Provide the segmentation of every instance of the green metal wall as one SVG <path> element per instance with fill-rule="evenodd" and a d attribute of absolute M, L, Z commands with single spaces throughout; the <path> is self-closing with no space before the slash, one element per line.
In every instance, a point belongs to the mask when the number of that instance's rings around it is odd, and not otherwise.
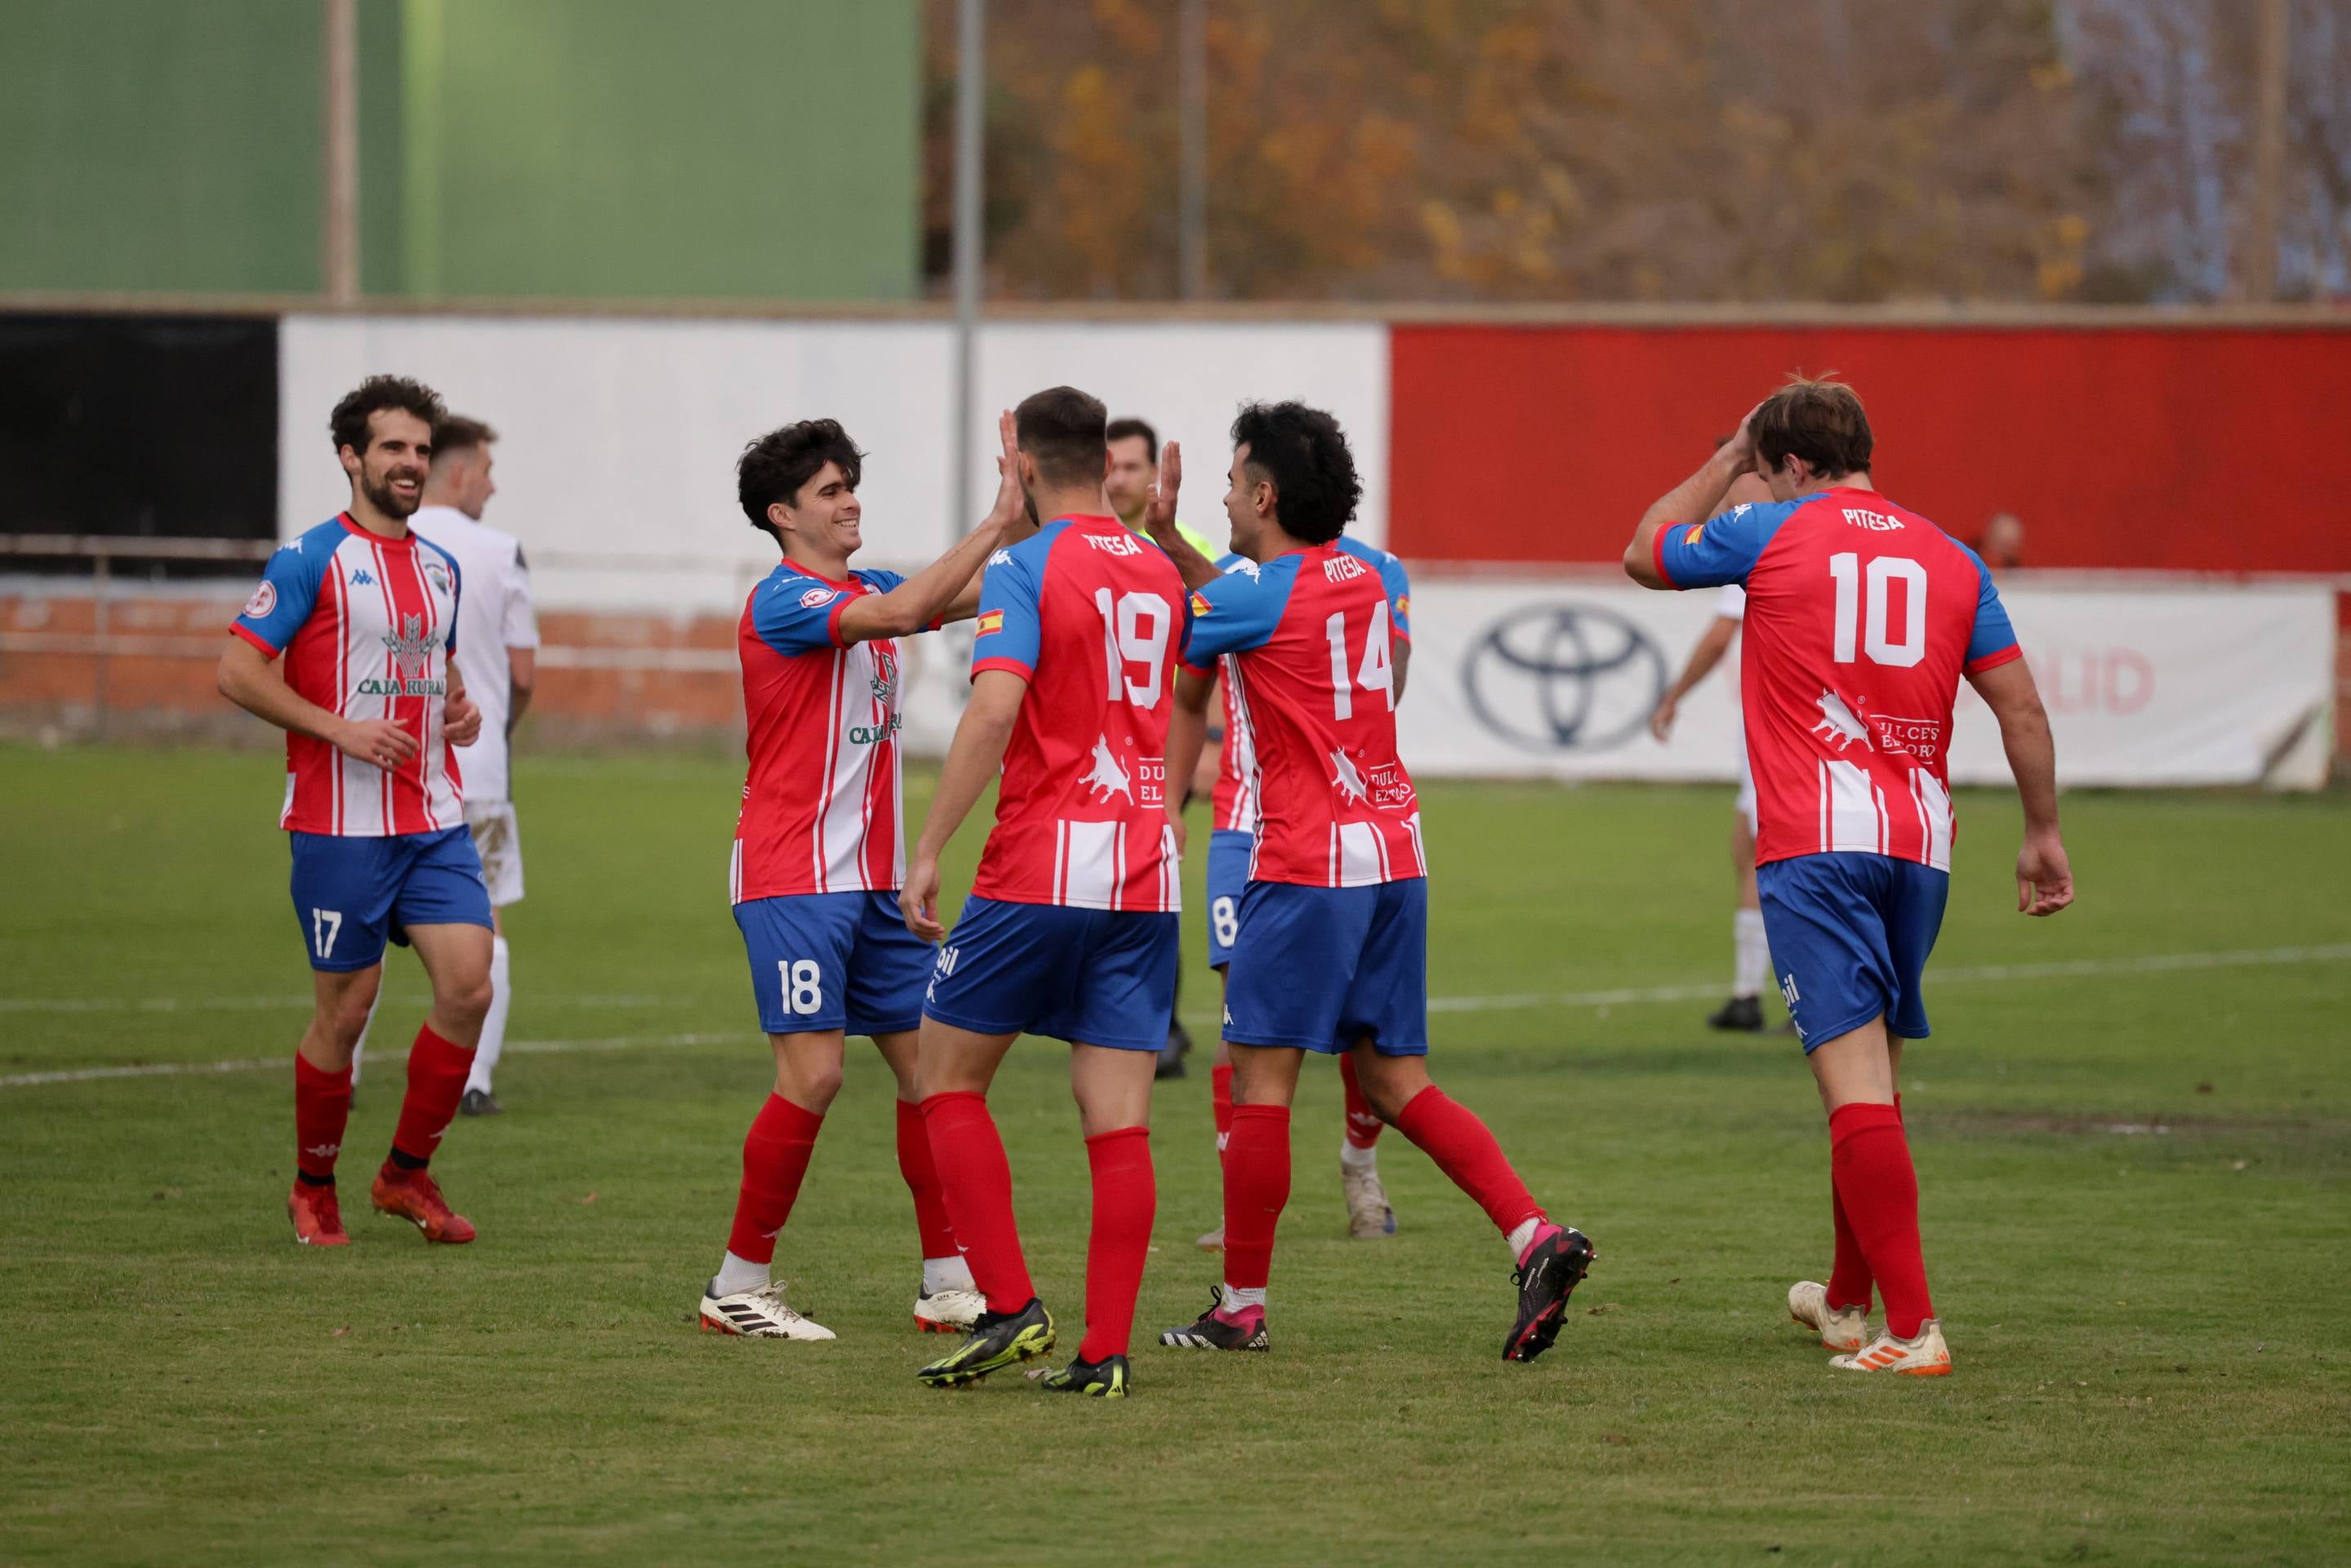
<path fill-rule="evenodd" d="M 359 0 L 362 288 L 370 294 L 432 297 L 911 298 L 919 291 L 920 14 L 913 0 Z M 304 291 L 319 287 L 320 0 L 0 0 L 0 288 Z"/>

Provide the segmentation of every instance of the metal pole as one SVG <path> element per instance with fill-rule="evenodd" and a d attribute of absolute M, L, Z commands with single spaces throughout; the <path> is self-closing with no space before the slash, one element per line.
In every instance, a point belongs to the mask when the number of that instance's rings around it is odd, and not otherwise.
<path fill-rule="evenodd" d="M 322 35 L 322 103 L 323 185 L 321 207 L 321 287 L 330 305 L 343 309 L 356 306 L 360 294 L 359 244 L 356 0 L 324 0 Z"/>
<path fill-rule="evenodd" d="M 956 309 L 956 387 L 952 454 L 950 538 L 958 538 L 972 526 L 973 434 L 977 410 L 976 350 L 984 254 L 984 145 L 987 80 L 985 0 L 958 0 L 958 78 L 955 152 L 954 292 Z"/>
<path fill-rule="evenodd" d="M 2289 65 L 2286 0 L 2260 0 L 2257 96 L 2253 192 L 2244 284 L 2247 299 L 2258 304 L 2275 299 L 2279 271 L 2278 220 L 2281 208 Z"/>
<path fill-rule="evenodd" d="M 1179 210 L 1178 218 L 1179 293 L 1186 299 L 1204 299 L 1209 293 L 1207 226 L 1207 0 L 1182 0 L 1179 26 L 1178 65 L 1179 90 Z"/>

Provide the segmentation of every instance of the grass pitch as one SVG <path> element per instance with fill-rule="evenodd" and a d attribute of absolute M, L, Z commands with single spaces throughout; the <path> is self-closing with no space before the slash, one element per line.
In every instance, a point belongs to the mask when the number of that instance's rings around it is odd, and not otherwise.
<path fill-rule="evenodd" d="M 1959 1375 L 1897 1384 L 1838 1376 L 1781 1312 L 1785 1284 L 1827 1267 L 1826 1148 L 1818 1103 L 1790 1040 L 1713 1036 L 1698 1024 L 1728 967 L 1727 790 L 1438 786 L 1426 790 L 1437 1075 L 1489 1121 L 1537 1192 L 1602 1249 L 1557 1349 L 1531 1368 L 1498 1360 L 1511 1300 L 1505 1251 L 1478 1212 L 1394 1133 L 1381 1145 L 1401 1231 L 1375 1244 L 1343 1238 L 1336 1073 L 1310 1070 L 1296 1121 L 1296 1189 L 1275 1265 L 1271 1355 L 1220 1358 L 1158 1350 L 1153 1332 L 1196 1315 L 1217 1265 L 1190 1244 L 1217 1216 L 1204 1061 L 1158 1099 L 1159 1223 L 1125 1405 L 1057 1398 L 1008 1373 L 963 1396 L 924 1391 L 910 1374 L 940 1343 L 910 1331 L 915 1236 L 893 1156 L 888 1074 L 861 1042 L 778 1260 L 793 1301 L 842 1335 L 826 1346 L 746 1343 L 694 1333 L 695 1294 L 724 1241 L 742 1132 L 768 1080 L 724 886 L 740 764 L 720 759 L 527 760 L 521 772 L 530 899 L 509 914 L 517 989 L 500 1120 L 458 1124 L 435 1167 L 484 1239 L 444 1251 L 365 1212 L 364 1186 L 396 1117 L 400 1050 L 422 1015 L 422 976 L 398 954 L 344 1161 L 356 1247 L 317 1254 L 290 1244 L 290 1054 L 308 995 L 266 755 L 0 750 L 0 1529 L 6 1563 L 893 1562 L 1479 1562 L 1533 1552 L 1565 1562 L 2322 1562 L 2351 1552 L 2351 800 L 2083 795 L 2066 803 L 2082 904 L 2046 924 L 2012 915 L 2013 802 L 1970 796 L 1949 921 L 1928 982 L 1936 1040 L 1915 1050 L 1906 1087 L 1932 1276 Z M 1086 1171 L 1057 1045 L 1017 1049 L 995 1093 L 1035 1273 L 1073 1349 L 1081 1310 Z M 267 1067 L 31 1083 L 52 1071 L 258 1061 Z M 1205 1030 L 1215 1007 L 1192 914 L 1186 1012 Z"/>

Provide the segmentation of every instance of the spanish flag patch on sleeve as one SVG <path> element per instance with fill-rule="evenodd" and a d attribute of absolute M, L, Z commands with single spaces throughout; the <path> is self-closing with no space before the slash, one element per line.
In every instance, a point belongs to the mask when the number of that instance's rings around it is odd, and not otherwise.
<path fill-rule="evenodd" d="M 1190 609 L 1195 618 L 1207 615 L 1210 611 L 1210 604 L 1201 593 L 1194 592 L 1190 597 Z"/>
<path fill-rule="evenodd" d="M 1000 632 L 1003 626 L 1004 613 L 1001 609 L 992 609 L 978 614 L 976 623 L 976 636 L 983 636 Z"/>
<path fill-rule="evenodd" d="M 1684 537 L 1684 544 L 1686 548 L 1697 548 L 1701 542 L 1705 526 L 1701 524 L 1690 528 Z"/>

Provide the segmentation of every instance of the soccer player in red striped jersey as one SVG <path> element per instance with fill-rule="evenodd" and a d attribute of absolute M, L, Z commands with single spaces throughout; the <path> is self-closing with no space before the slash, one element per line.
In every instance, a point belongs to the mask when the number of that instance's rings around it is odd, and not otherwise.
<path fill-rule="evenodd" d="M 1156 1206 L 1147 1125 L 1153 1084 L 1174 1006 L 1180 865 L 1165 762 L 1170 692 L 1186 616 L 1184 586 L 1163 551 L 1120 523 L 1103 493 L 1108 457 L 1104 405 L 1072 387 L 1036 392 L 1016 410 L 1018 461 L 1038 534 L 991 557 L 982 586 L 969 698 L 905 883 L 906 920 L 918 936 L 938 938 L 939 855 L 990 780 L 999 779 L 997 814 L 967 904 L 937 960 L 923 1011 L 920 1058 L 924 1113 L 955 1227 L 988 1308 L 965 1345 L 919 1373 L 933 1386 L 964 1385 L 1052 1349 L 1056 1327 L 1033 1290 L 1015 1223 L 1008 1165 L 986 1095 L 1004 1055 L 1023 1031 L 1066 1040 L 1094 1191 L 1086 1275 L 1086 1333 L 1073 1362 L 1046 1378 L 1048 1387 L 1094 1396 L 1125 1396 L 1132 1321 Z"/>
<path fill-rule="evenodd" d="M 1795 380 L 1760 403 L 1708 464 L 1648 509 L 1624 557 L 1628 574 L 1649 588 L 1692 589 L 1740 582 L 1747 591 L 1741 692 L 1758 808 L 1758 885 L 1772 961 L 1829 1118 L 1834 1264 L 1828 1282 L 1800 1281 L 1789 1291 L 1790 1314 L 1834 1351 L 1835 1368 L 1917 1375 L 1946 1375 L 1952 1361 L 1928 1292 L 1918 1224 L 1917 1183 L 1900 1110 L 1897 1072 L 1905 1042 L 1928 1035 L 1921 975 L 1944 915 L 1955 826 L 1946 769 L 1957 685 L 1964 675 L 1996 716 L 2023 805 L 2024 838 L 2016 865 L 2020 912 L 2045 917 L 2070 904 L 2074 890 L 2058 822 L 2053 739 L 2036 688 L 1988 570 L 1974 552 L 1876 491 L 1870 473 L 1875 440 L 1859 397 L 1844 384 Z M 1713 515 L 1735 477 L 1760 471 L 1774 500 Z M 1886 1322 L 1873 1339 L 1865 1323 L 1874 1291 L 1884 1298 Z"/>
<path fill-rule="evenodd" d="M 482 716 L 465 697 L 454 656 L 462 581 L 455 558 L 410 531 L 408 521 L 422 501 L 434 425 L 446 415 L 438 395 L 413 380 L 376 375 L 336 404 L 329 429 L 351 490 L 348 510 L 298 536 L 271 557 L 259 585 L 234 622 L 216 680 L 225 697 L 287 732 L 287 781 L 280 823 L 290 834 L 294 908 L 314 974 L 314 1012 L 296 1054 L 297 1179 L 287 1202 L 298 1241 L 316 1246 L 347 1245 L 334 1176 L 350 1103 L 352 1055 L 379 990 L 386 940 L 413 946 L 429 977 L 434 1002 L 409 1054 L 407 1085 L 390 1155 L 371 1186 L 374 1207 L 415 1224 L 429 1241 L 457 1244 L 473 1240 L 475 1228 L 449 1208 L 428 1166 L 456 1112 L 491 996 L 492 915 L 481 862 L 465 825 L 456 749 L 476 737 Z"/>
<path fill-rule="evenodd" d="M 1256 757 L 1246 714 L 1236 702 L 1236 681 L 1228 674 L 1203 676 L 1187 671 L 1178 678 L 1171 737 L 1192 726 L 1205 726 L 1207 695 L 1213 684 L 1221 694 L 1223 728 L 1212 793 L 1212 830 L 1205 871 L 1209 964 L 1223 981 L 1238 937 L 1238 915 L 1256 841 L 1259 812 Z M 1369 1240 L 1395 1233 L 1396 1219 L 1378 1174 L 1375 1146 L 1385 1124 L 1370 1108 L 1350 1053 L 1338 1054 L 1343 1090 L 1343 1130 L 1339 1154 L 1342 1187 L 1352 1238 Z M 1394 554 L 1341 535 L 1335 546 L 1377 570 L 1388 599 L 1393 688 L 1397 703 L 1403 701 L 1410 653 L 1410 584 L 1404 565 Z M 1228 1045 L 1220 1041 L 1211 1077 L 1212 1113 L 1220 1166 L 1231 1128 L 1233 1068 Z M 1256 565 L 1244 556 L 1228 553 L 1215 562 L 1220 573 L 1253 570 Z M 1203 1250 L 1222 1250 L 1224 1235 L 1221 1224 L 1196 1241 Z M 1221 671 L 1229 669 L 1238 656 L 1229 653 L 1216 661 Z"/>
<path fill-rule="evenodd" d="M 1009 472 L 1008 417 L 1006 473 L 993 510 L 977 529 L 913 578 L 849 566 L 864 543 L 858 495 L 863 455 L 837 421 L 818 419 L 782 427 L 748 444 L 738 463 L 738 501 L 752 526 L 776 538 L 785 559 L 749 595 L 739 627 L 748 768 L 729 870 L 730 899 L 747 952 L 757 1008 L 775 1057 L 775 1084 L 744 1140 L 741 1182 L 727 1248 L 699 1303 L 706 1332 L 799 1341 L 831 1340 L 834 1333 L 789 1307 L 771 1266 L 828 1111 L 842 1082 L 845 1035 L 868 1035 L 897 1078 L 897 1145 L 901 1172 L 913 1196 L 924 1261 L 914 1321 L 926 1332 L 966 1329 L 981 1310 L 950 1223 L 914 1094 L 916 1033 L 933 949 L 906 930 L 897 893 L 904 873 L 899 747 L 900 638 L 973 614 L 981 564 L 1023 521 L 1019 490 Z"/>
<path fill-rule="evenodd" d="M 1226 507 L 1234 547 L 1250 567 L 1224 574 L 1169 530 L 1153 529 L 1193 590 L 1185 667 L 1202 676 L 1219 655 L 1254 744 L 1261 814 L 1227 983 L 1225 1037 L 1235 1063 L 1233 1124 L 1225 1159 L 1225 1277 L 1207 1314 L 1161 1336 L 1169 1346 L 1225 1350 L 1267 1349 L 1266 1295 L 1276 1225 L 1290 1186 L 1290 1110 L 1305 1052 L 1350 1053 L 1372 1110 L 1424 1151 L 1496 1224 L 1518 1265 L 1518 1313 L 1501 1346 L 1504 1360 L 1532 1361 L 1554 1342 L 1569 1296 L 1593 1258 L 1589 1239 L 1547 1218 L 1480 1119 L 1441 1092 L 1427 1075 L 1426 864 L 1416 793 L 1396 750 L 1391 598 L 1376 568 L 1339 543 L 1362 494 L 1344 434 L 1329 413 L 1290 402 L 1246 407 L 1236 421 Z M 1199 726 L 1186 725 L 1169 749 L 1168 768 L 1186 777 L 1198 755 Z"/>

